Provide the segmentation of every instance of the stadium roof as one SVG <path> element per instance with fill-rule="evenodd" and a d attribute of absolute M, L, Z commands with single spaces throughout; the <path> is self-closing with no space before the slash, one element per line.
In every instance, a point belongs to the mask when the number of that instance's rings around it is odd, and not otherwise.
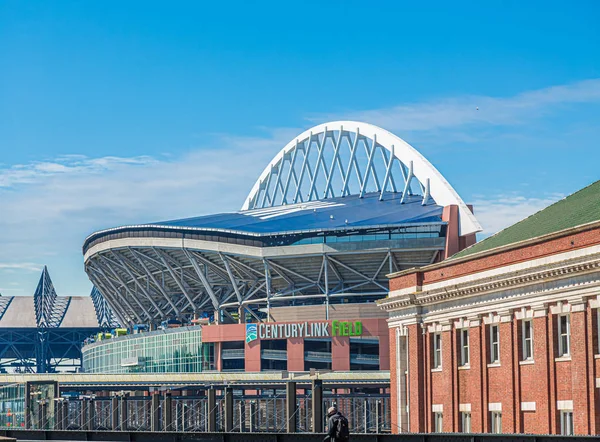
<path fill-rule="evenodd" d="M 493 235 L 454 255 L 450 259 L 460 258 L 497 248 L 506 246 L 546 235 L 600 220 L 600 180 L 580 190 L 513 225 Z"/>
<path fill-rule="evenodd" d="M 41 273 L 37 288 L 33 296 L 16 296 L 8 297 L 0 295 L 0 329 L 5 328 L 87 328 L 109 327 L 117 325 L 111 311 L 99 292 L 95 288 L 90 296 L 57 296 L 47 268 L 45 266 Z"/>
<path fill-rule="evenodd" d="M 0 328 L 34 328 L 38 327 L 36 320 L 35 302 L 33 296 L 20 296 L 6 297 L 2 296 L 0 299 Z M 67 328 L 98 328 L 99 324 L 91 297 L 85 296 L 72 296 L 70 297 L 58 297 L 59 300 L 64 301 L 66 308 L 62 314 L 62 316 L 56 327 Z"/>
<path fill-rule="evenodd" d="M 154 223 L 123 226 L 95 232 L 86 238 L 83 249 L 86 272 L 123 324 L 154 322 L 171 317 L 186 319 L 200 313 L 218 313 L 233 318 L 228 311 L 254 315 L 270 316 L 271 305 L 326 305 L 349 302 L 366 302 L 385 295 L 389 289 L 386 274 L 405 268 L 429 264 L 446 255 L 447 222 L 442 219 L 444 208 L 451 206 L 458 208 L 456 220 L 459 236 L 471 235 L 481 229 L 470 209 L 435 167 L 410 145 L 391 133 L 366 123 L 339 121 L 316 126 L 300 134 L 283 147 L 266 166 L 250 191 L 240 211 Z"/>
<path fill-rule="evenodd" d="M 379 201 L 379 194 L 372 193 L 360 198 L 355 195 L 324 200 L 258 209 L 196 217 L 155 223 L 133 227 L 160 227 L 215 231 L 224 231 L 254 236 L 356 228 L 366 228 L 395 226 L 403 224 L 408 225 L 421 225 L 431 223 L 440 223 L 443 208 L 435 204 L 422 205 L 422 197 L 418 196 L 407 197 L 401 204 L 401 194 L 388 193 L 383 201 Z M 125 229 L 129 226 L 108 230 L 111 231 Z M 90 236 L 92 237 L 107 231 L 106 230 Z"/>

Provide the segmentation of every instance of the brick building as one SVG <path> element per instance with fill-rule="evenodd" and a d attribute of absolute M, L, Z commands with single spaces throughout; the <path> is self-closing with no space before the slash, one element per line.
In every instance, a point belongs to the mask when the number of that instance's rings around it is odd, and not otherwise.
<path fill-rule="evenodd" d="M 600 270 L 600 180 L 530 217 L 456 254 L 443 262 L 391 274 L 389 297 L 378 303 L 389 313 L 392 426 L 396 432 L 474 432 L 568 434 L 600 434 L 600 350 L 599 346 Z"/>

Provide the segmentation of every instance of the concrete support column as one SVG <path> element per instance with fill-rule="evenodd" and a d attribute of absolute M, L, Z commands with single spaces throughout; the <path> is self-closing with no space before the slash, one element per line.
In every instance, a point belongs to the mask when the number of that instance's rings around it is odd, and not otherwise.
<path fill-rule="evenodd" d="M 297 428 L 297 413 L 296 386 L 296 382 L 288 382 L 286 385 L 286 431 L 289 433 L 295 433 Z"/>
<path fill-rule="evenodd" d="M 216 403 L 216 392 L 214 388 L 207 389 L 207 395 L 208 411 L 207 415 L 208 423 L 208 432 L 216 432 L 216 414 L 217 410 Z"/>
<path fill-rule="evenodd" d="M 323 391 L 322 380 L 312 380 L 312 412 L 313 420 L 312 424 L 313 428 L 312 429 L 313 433 L 323 433 Z"/>
<path fill-rule="evenodd" d="M 173 425 L 172 406 L 172 395 L 168 392 L 166 392 L 163 401 L 163 407 L 164 429 L 166 431 L 174 431 Z"/>
<path fill-rule="evenodd" d="M 225 406 L 224 405 L 225 412 L 224 427 L 224 431 L 227 433 L 233 431 L 234 421 L 234 407 L 233 390 L 231 387 L 227 387 L 224 392 Z"/>
<path fill-rule="evenodd" d="M 151 431 L 156 432 L 160 431 L 160 398 L 159 394 L 155 393 L 151 395 Z"/>
<path fill-rule="evenodd" d="M 114 396 L 111 399 L 111 427 L 113 431 L 114 431 L 118 430 L 119 426 L 119 404 L 118 397 Z"/>

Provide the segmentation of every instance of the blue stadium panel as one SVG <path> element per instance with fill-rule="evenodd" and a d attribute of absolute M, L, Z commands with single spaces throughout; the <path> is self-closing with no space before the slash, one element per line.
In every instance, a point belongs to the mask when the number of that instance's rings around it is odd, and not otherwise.
<path fill-rule="evenodd" d="M 221 231 L 231 231 L 253 235 L 270 235 L 284 233 L 294 233 L 310 231 L 320 231 L 363 228 L 390 227 L 404 225 L 422 225 L 441 222 L 443 207 L 434 204 L 422 205 L 422 196 L 409 196 L 401 203 L 401 195 L 396 193 L 387 193 L 383 201 L 379 201 L 379 194 L 372 193 L 360 198 L 356 195 L 284 206 L 212 215 L 156 223 L 150 224 L 156 226 Z"/>

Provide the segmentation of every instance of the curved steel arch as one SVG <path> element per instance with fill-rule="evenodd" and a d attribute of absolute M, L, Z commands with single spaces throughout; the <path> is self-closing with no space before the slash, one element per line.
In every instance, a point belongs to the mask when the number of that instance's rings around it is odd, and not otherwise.
<path fill-rule="evenodd" d="M 412 194 L 413 180 L 418 181 L 423 197 L 423 205 L 431 198 L 440 206 L 457 205 L 459 209 L 459 235 L 473 234 L 482 230 L 478 221 L 458 194 L 436 168 L 414 148 L 403 140 L 390 132 L 371 124 L 351 121 L 335 121 L 313 127 L 289 142 L 270 162 L 256 181 L 241 209 L 246 210 L 312 201 L 332 197 L 356 194 L 360 196 L 369 191 L 379 192 L 382 200 L 388 190 L 408 195 Z M 346 143 L 346 165 L 342 157 L 342 144 Z M 342 188 L 337 193 L 333 182 L 339 174 L 337 179 Z M 327 159 L 325 150 L 331 150 Z M 356 184 L 351 191 L 351 182 Z"/>

